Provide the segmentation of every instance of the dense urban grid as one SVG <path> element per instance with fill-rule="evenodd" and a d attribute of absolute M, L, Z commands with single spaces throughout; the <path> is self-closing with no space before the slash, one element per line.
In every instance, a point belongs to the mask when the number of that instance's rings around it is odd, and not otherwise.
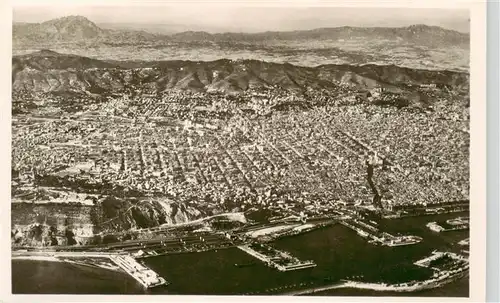
<path fill-rule="evenodd" d="M 15 194 L 23 194 L 23 200 L 35 199 L 29 192 L 59 196 L 58 186 L 72 188 L 77 192 L 93 193 L 93 184 L 123 197 L 144 196 L 163 197 L 194 205 L 207 213 L 259 205 L 263 207 L 303 210 L 330 203 L 373 203 L 376 195 L 380 201 L 376 206 L 389 211 L 394 205 L 440 203 L 468 199 L 468 109 L 453 95 L 441 96 L 432 109 L 401 108 L 376 105 L 377 101 L 360 101 L 338 106 L 336 99 L 320 98 L 322 106 L 313 105 L 307 100 L 294 101 L 294 96 L 286 97 L 254 92 L 247 102 L 222 98 L 218 95 L 179 92 L 164 96 L 160 99 L 140 97 L 132 99 L 126 96 L 98 104 L 92 104 L 75 113 L 16 116 L 13 140 L 13 172 L 19 179 L 32 181 L 16 188 Z M 275 108 L 295 103 L 314 108 L 280 110 Z M 367 181 L 367 169 L 371 170 L 371 182 Z"/>

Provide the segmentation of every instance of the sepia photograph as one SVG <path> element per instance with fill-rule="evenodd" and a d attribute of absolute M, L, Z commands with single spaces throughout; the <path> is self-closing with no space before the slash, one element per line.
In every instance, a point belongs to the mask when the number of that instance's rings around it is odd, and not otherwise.
<path fill-rule="evenodd" d="M 469 256 L 474 249 L 481 251 L 482 240 L 471 240 L 481 217 L 475 217 L 484 201 L 472 197 L 471 120 L 477 100 L 471 97 L 471 46 L 474 40 L 469 7 L 435 7 L 373 6 L 366 2 L 355 6 L 315 5 L 220 4 L 207 2 L 119 5 L 21 5 L 12 7 L 12 44 L 11 83 L 10 236 L 12 294 L 183 295 L 382 297 L 439 297 L 470 298 Z"/>

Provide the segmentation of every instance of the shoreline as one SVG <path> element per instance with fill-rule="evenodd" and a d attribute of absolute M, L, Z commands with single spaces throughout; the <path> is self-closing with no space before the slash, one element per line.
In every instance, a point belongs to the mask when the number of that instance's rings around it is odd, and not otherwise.
<path fill-rule="evenodd" d="M 109 266 L 101 264 L 95 263 L 88 263 L 76 261 L 77 260 L 63 259 L 58 257 L 50 256 L 44 256 L 24 255 L 11 255 L 11 261 L 19 260 L 32 261 L 43 261 L 48 262 L 65 263 L 69 264 L 85 266 L 90 267 L 118 272 L 122 272 L 122 270 L 118 267 Z M 110 258 L 102 256 L 103 259 L 108 259 Z"/>
<path fill-rule="evenodd" d="M 468 270 L 464 270 L 451 277 L 444 277 L 441 281 L 436 281 L 433 285 L 430 280 L 421 281 L 411 285 L 402 286 L 396 285 L 388 285 L 381 283 L 359 282 L 347 280 L 330 285 L 315 287 L 303 290 L 299 290 L 281 294 L 284 296 L 293 296 L 313 294 L 335 289 L 352 288 L 352 289 L 371 290 L 381 292 L 415 292 L 430 289 L 437 288 L 468 275 Z"/>

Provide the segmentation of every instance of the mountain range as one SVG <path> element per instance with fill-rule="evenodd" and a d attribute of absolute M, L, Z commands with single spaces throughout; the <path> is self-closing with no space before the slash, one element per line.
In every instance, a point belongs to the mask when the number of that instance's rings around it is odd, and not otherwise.
<path fill-rule="evenodd" d="M 184 61 L 126 61 L 100 60 L 74 55 L 62 54 L 48 50 L 42 50 L 35 53 L 12 57 L 12 83 L 14 92 L 24 91 L 33 92 L 77 92 L 101 94 L 138 90 L 156 93 L 168 90 L 217 91 L 230 94 L 242 92 L 249 89 L 271 88 L 276 87 L 291 91 L 304 91 L 309 88 L 318 89 L 333 89 L 341 83 L 360 89 L 369 89 L 380 86 L 395 91 L 407 89 L 411 85 L 416 85 L 432 83 L 457 88 L 468 88 L 469 74 L 461 72 L 421 70 L 388 65 L 322 65 L 314 67 L 296 66 L 288 63 L 282 64 L 253 60 L 232 60 L 224 59 L 206 62 Z"/>
<path fill-rule="evenodd" d="M 208 43 L 232 42 L 237 43 L 272 43 L 288 41 L 329 40 L 369 39 L 382 40 L 395 40 L 405 43 L 416 44 L 424 46 L 445 46 L 468 47 L 469 41 L 469 34 L 454 31 L 435 26 L 417 25 L 396 28 L 380 27 L 367 28 L 361 27 L 348 27 L 322 28 L 311 30 L 276 32 L 248 33 L 224 33 L 212 34 L 201 31 L 188 31 L 169 35 L 147 32 L 143 30 L 117 29 L 101 28 L 83 16 L 69 16 L 38 23 L 13 23 L 13 42 L 14 46 L 27 45 L 35 45 L 39 43 L 110 42 L 117 43 L 166 42 L 181 43 L 185 42 Z"/>

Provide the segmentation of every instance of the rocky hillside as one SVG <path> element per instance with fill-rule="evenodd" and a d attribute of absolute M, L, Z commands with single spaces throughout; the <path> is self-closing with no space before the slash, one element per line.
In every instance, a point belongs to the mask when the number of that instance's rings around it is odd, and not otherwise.
<path fill-rule="evenodd" d="M 325 65 L 314 67 L 305 67 L 288 64 L 271 63 L 254 60 L 220 60 L 208 62 L 176 61 L 153 61 L 149 62 L 135 61 L 104 61 L 73 55 L 68 55 L 45 50 L 12 58 L 12 79 L 13 91 L 46 92 L 88 92 L 98 94 L 135 90 L 139 89 L 153 93 L 171 89 L 201 91 L 218 91 L 226 93 L 238 93 L 249 89 L 279 87 L 286 90 L 304 91 L 308 88 L 327 88 L 336 86 L 340 83 L 347 84 L 360 88 L 371 88 L 379 86 L 392 90 L 408 89 L 409 85 L 417 86 L 421 84 L 434 83 L 438 85 L 454 87 L 468 87 L 469 73 L 446 71 L 434 71 L 405 68 L 392 65 L 385 66 L 377 65 Z"/>
<path fill-rule="evenodd" d="M 117 233 L 134 229 L 153 227 L 163 224 L 174 224 L 185 223 L 207 215 L 193 207 L 171 201 L 150 201 L 132 202 L 110 198 L 106 198 L 93 205 L 84 205 L 72 203 L 51 203 L 34 205 L 30 203 L 12 203 L 12 214 L 11 237 L 13 245 L 24 246 L 78 245 L 91 244 L 97 244 L 107 240 L 97 234 L 102 233 L 106 234 Z"/>

